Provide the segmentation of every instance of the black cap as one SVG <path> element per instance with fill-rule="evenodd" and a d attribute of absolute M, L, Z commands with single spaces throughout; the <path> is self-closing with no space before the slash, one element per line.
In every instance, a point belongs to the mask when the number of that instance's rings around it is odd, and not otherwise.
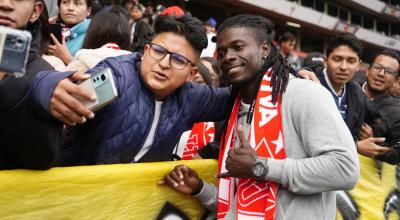
<path fill-rule="evenodd" d="M 303 61 L 302 67 L 307 67 L 313 69 L 314 69 L 325 66 L 324 65 L 324 55 L 321 53 L 315 52 L 311 52 L 313 53 L 309 53 L 308 55 Z"/>

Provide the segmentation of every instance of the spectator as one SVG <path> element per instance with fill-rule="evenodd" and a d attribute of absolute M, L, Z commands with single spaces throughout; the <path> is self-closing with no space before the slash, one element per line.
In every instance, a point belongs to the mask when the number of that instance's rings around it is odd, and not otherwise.
<path fill-rule="evenodd" d="M 154 10 L 153 4 L 150 2 L 148 2 L 145 9 L 143 17 L 143 19 L 151 28 L 153 24 L 154 19 L 155 21 L 156 16 Z"/>
<path fill-rule="evenodd" d="M 166 183 L 174 189 L 186 194 L 191 194 L 198 198 L 204 206 L 215 212 L 218 204 L 217 219 L 249 219 L 255 216 L 260 219 L 334 219 L 336 214 L 335 190 L 353 188 L 358 180 L 359 172 L 359 164 L 353 140 L 328 92 L 319 85 L 305 80 L 293 78 L 289 74 L 289 68 L 269 38 L 266 30 L 267 19 L 260 16 L 248 15 L 239 15 L 228 19 L 219 27 L 217 39 L 218 55 L 222 71 L 228 74 L 231 83 L 235 102 L 221 147 L 219 190 L 210 184 L 201 181 L 195 171 L 183 165 L 178 166 L 159 183 Z"/>
<path fill-rule="evenodd" d="M 139 6 L 142 10 L 144 7 L 143 5 L 139 3 L 139 0 L 121 0 L 120 6 L 121 4 L 125 9 L 126 7 L 127 11 L 130 11 L 133 6 Z"/>
<path fill-rule="evenodd" d="M 77 51 L 81 49 L 85 35 L 87 29 L 90 23 L 90 19 L 86 19 L 89 17 L 91 9 L 91 0 L 59 0 L 58 4 L 60 11 L 57 22 L 62 26 L 62 31 L 63 39 L 61 43 L 53 36 L 54 45 L 49 45 L 49 49 L 50 53 L 56 56 L 62 60 L 66 64 L 70 63 Z"/>
<path fill-rule="evenodd" d="M 76 71 L 83 73 L 92 68 L 105 58 L 116 56 L 130 54 L 130 35 L 128 22 L 125 16 L 117 9 L 113 8 L 109 11 L 102 11 L 93 17 L 86 34 L 83 45 L 83 49 L 79 50 L 71 63 L 67 66 L 66 70 L 71 71 Z"/>
<path fill-rule="evenodd" d="M 295 36 L 291 33 L 290 32 L 286 32 L 280 36 L 279 39 L 279 48 L 281 56 L 286 60 L 290 67 L 291 67 L 296 70 L 298 70 L 301 66 L 300 60 L 298 56 L 294 54 L 294 50 L 296 45 L 296 40 Z"/>
<path fill-rule="evenodd" d="M 201 57 L 200 59 L 200 63 L 204 65 L 207 69 L 209 73 L 212 80 L 212 86 L 219 87 L 221 83 L 222 78 L 221 80 L 220 78 L 222 74 L 219 67 L 218 63 L 214 58 L 210 57 Z M 224 81 L 223 86 L 224 87 L 228 86 L 227 85 Z"/>
<path fill-rule="evenodd" d="M 155 14 L 154 15 L 153 20 L 154 20 L 159 16 L 160 16 L 165 9 L 166 7 L 164 5 L 158 4 L 160 5 L 157 5 Z"/>
<path fill-rule="evenodd" d="M 83 106 L 73 95 L 82 96 L 93 100 L 92 94 L 84 91 L 76 90 L 77 86 L 70 81 L 86 78 L 79 74 L 46 72 L 41 74 L 36 78 L 34 95 L 36 103 L 43 107 L 51 115 L 70 125 L 81 124 L 69 129 L 66 141 L 60 152 L 60 164 L 65 166 L 72 165 L 122 163 L 171 160 L 176 143 L 183 132 L 190 129 L 195 122 L 220 120 L 225 117 L 228 109 L 229 89 L 218 89 L 194 83 L 186 82 L 198 71 L 195 65 L 198 61 L 201 52 L 207 45 L 206 35 L 199 20 L 187 15 L 182 17 L 160 16 L 155 23 L 155 30 L 156 34 L 151 43 L 145 46 L 144 55 L 137 54 L 125 55 L 104 60 L 86 73 L 90 74 L 95 73 L 106 67 L 110 67 L 113 72 L 119 97 L 112 103 L 94 114 Z"/>
<path fill-rule="evenodd" d="M 132 16 L 131 25 L 132 47 L 131 51 L 136 52 L 143 54 L 144 46 L 149 43 L 152 37 L 153 33 L 151 26 L 146 23 L 143 19 L 143 13 L 142 9 L 138 6 L 132 6 L 130 11 Z"/>
<path fill-rule="evenodd" d="M 360 139 L 364 141 L 358 141 L 358 152 L 362 155 L 380 160 L 394 165 L 400 163 L 400 150 L 399 146 L 400 140 L 400 100 L 393 97 L 390 93 L 390 89 L 399 77 L 398 71 L 400 64 L 400 59 L 399 55 L 396 51 L 385 49 L 376 55 L 367 72 L 367 82 L 363 84 L 363 90 L 368 99 L 375 104 L 379 116 L 369 124 L 364 123 L 360 133 Z M 374 142 L 380 142 L 377 144 Z"/>
<path fill-rule="evenodd" d="M 358 140 L 358 135 L 366 114 L 366 99 L 359 85 L 351 81 L 354 75 L 359 69 L 363 47 L 361 41 L 354 35 L 350 33 L 342 33 L 331 38 L 328 44 L 325 55 L 325 68 L 316 72 L 317 77 L 323 86 L 330 91 L 341 114 L 344 121 L 345 121 L 353 136 L 354 140 Z"/>
<path fill-rule="evenodd" d="M 0 15 L 9 19 L 0 19 L 0 24 L 11 28 L 28 30 L 32 35 L 32 41 L 27 63 L 25 76 L 21 78 L 16 78 L 7 75 L 3 72 L 0 72 L 0 112 L 0 169 L 16 169 L 20 168 L 33 169 L 47 169 L 53 166 L 58 149 L 62 141 L 62 124 L 54 120 L 47 118 L 41 116 L 32 102 L 30 95 L 31 83 L 36 74 L 40 71 L 53 69 L 47 62 L 43 60 L 39 54 L 40 30 L 40 23 L 39 18 L 43 9 L 43 2 L 34 0 L 16 1 L 0 0 Z"/>
<path fill-rule="evenodd" d="M 49 18 L 46 5 L 43 0 L 39 0 L 43 3 L 43 11 L 39 18 L 40 22 L 40 31 L 41 29 L 40 36 L 40 51 L 39 53 L 45 61 L 47 61 L 55 70 L 60 71 L 65 71 L 65 65 L 63 61 L 57 57 L 49 54 L 48 47 L 52 42 L 49 21 L 48 23 Z"/>
<path fill-rule="evenodd" d="M 215 42 L 212 41 L 212 38 L 216 36 L 216 32 L 215 29 L 217 25 L 217 23 L 215 19 L 213 18 L 211 18 L 207 20 L 204 25 L 205 27 L 206 32 L 208 41 L 208 45 L 206 49 L 202 51 L 201 57 L 214 57 L 216 46 Z"/>
<path fill-rule="evenodd" d="M 312 70 L 313 72 L 317 72 L 324 68 L 324 64 L 325 58 L 323 54 L 321 53 L 315 52 L 311 52 L 313 53 L 310 53 L 305 57 L 303 61 L 302 68 L 308 68 Z"/>
<path fill-rule="evenodd" d="M 390 90 L 390 93 L 395 97 L 400 98 L 400 77 L 397 77 Z"/>
<path fill-rule="evenodd" d="M 210 73 L 208 69 L 205 65 L 200 62 L 195 66 L 197 66 L 199 71 L 194 75 L 191 81 L 194 82 L 201 84 L 210 85 L 212 85 L 216 83 L 216 80 L 213 79 L 211 74 Z"/>

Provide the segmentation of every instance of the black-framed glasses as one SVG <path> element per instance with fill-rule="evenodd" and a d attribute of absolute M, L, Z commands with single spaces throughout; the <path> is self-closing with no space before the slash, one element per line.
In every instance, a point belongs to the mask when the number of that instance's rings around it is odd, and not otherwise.
<path fill-rule="evenodd" d="M 195 66 L 195 64 L 188 59 L 182 55 L 168 51 L 167 49 L 157 44 L 151 43 L 149 45 L 149 54 L 152 58 L 157 60 L 161 60 L 168 54 L 170 55 L 169 60 L 169 64 L 174 68 L 180 70 L 184 69 L 189 63 L 193 66 Z"/>
<path fill-rule="evenodd" d="M 372 63 L 371 66 L 372 69 L 377 72 L 381 72 L 383 69 L 385 74 L 389 74 L 395 76 L 399 75 L 397 71 L 387 67 L 384 67 L 383 65 L 376 63 Z"/>

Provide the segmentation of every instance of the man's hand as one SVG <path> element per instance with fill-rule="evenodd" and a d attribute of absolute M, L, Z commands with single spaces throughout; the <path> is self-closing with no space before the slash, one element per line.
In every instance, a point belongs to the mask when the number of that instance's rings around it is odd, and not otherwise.
<path fill-rule="evenodd" d="M 194 192 L 200 192 L 202 186 L 201 181 L 196 171 L 193 170 L 185 165 L 178 165 L 169 173 L 165 175 L 164 179 L 159 181 L 160 186 L 161 185 L 167 185 L 179 192 L 189 195 L 193 193 Z"/>
<path fill-rule="evenodd" d="M 315 74 L 315 73 L 305 69 L 300 69 L 297 74 L 303 78 L 316 82 L 320 84 L 320 82 Z"/>
<path fill-rule="evenodd" d="M 229 171 L 228 172 L 219 174 L 219 178 L 231 177 L 242 178 L 247 178 L 252 177 L 251 169 L 253 164 L 256 160 L 258 156 L 257 152 L 251 147 L 246 138 L 243 131 L 241 126 L 238 126 L 237 130 L 237 134 L 240 140 L 241 145 L 238 149 L 233 149 L 228 152 L 228 156 L 226 160 L 226 164 L 225 168 Z"/>
<path fill-rule="evenodd" d="M 88 118 L 90 119 L 94 118 L 94 113 L 88 109 L 82 104 L 74 97 L 71 95 L 75 95 L 83 97 L 89 100 L 96 101 L 96 95 L 88 91 L 82 89 L 77 85 L 73 83 L 73 81 L 80 80 L 84 80 L 90 77 L 89 75 L 85 74 L 76 73 L 68 78 L 61 80 L 56 86 L 51 98 L 50 103 L 50 111 L 53 116 L 62 121 L 67 125 L 74 126 L 78 123 L 85 123 Z"/>
<path fill-rule="evenodd" d="M 51 54 L 61 59 L 65 64 L 69 64 L 73 59 L 73 57 L 69 51 L 66 44 L 64 36 L 62 39 L 62 43 L 59 42 L 56 37 L 52 34 L 50 35 L 54 43 L 54 45 L 48 45 L 48 49 L 50 53 Z"/>
<path fill-rule="evenodd" d="M 359 135 L 359 140 L 363 140 L 369 138 L 373 136 L 373 132 L 372 128 L 368 125 L 369 124 L 363 123 L 360 130 Z"/>
<path fill-rule="evenodd" d="M 358 153 L 364 156 L 372 158 L 377 157 L 375 156 L 383 154 L 391 150 L 391 148 L 387 147 L 383 147 L 376 144 L 377 143 L 384 142 L 385 140 L 385 138 L 375 138 L 372 137 L 368 138 L 358 142 L 357 145 L 357 149 Z"/>

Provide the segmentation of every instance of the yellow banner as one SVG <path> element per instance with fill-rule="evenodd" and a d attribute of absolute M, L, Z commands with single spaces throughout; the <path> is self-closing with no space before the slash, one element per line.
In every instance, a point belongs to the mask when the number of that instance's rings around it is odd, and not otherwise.
<path fill-rule="evenodd" d="M 366 220 L 381 220 L 385 219 L 385 211 L 387 214 L 387 219 L 399 219 L 399 216 L 397 212 L 396 203 L 400 202 L 400 198 L 399 198 L 393 194 L 394 190 L 398 188 L 396 181 L 396 166 L 383 162 L 378 162 L 377 160 L 366 157 L 360 155 L 360 178 L 358 183 L 354 189 L 349 194 L 349 199 L 353 200 L 354 207 L 359 214 L 357 219 Z M 336 219 L 342 219 L 341 216 L 346 215 L 351 216 L 352 209 L 347 209 L 347 213 L 343 213 Z"/>
<path fill-rule="evenodd" d="M 204 211 L 196 199 L 176 192 L 166 186 L 160 186 L 156 183 L 176 165 L 184 163 L 198 171 L 201 177 L 208 182 L 216 183 L 217 164 L 216 160 L 193 160 L 187 161 L 107 165 L 60 168 L 55 168 L 45 171 L 19 170 L 0 172 L 0 219 L 7 219 L 138 219 L 142 220 L 155 219 L 167 200 L 180 209 L 191 219 L 199 219 Z"/>

